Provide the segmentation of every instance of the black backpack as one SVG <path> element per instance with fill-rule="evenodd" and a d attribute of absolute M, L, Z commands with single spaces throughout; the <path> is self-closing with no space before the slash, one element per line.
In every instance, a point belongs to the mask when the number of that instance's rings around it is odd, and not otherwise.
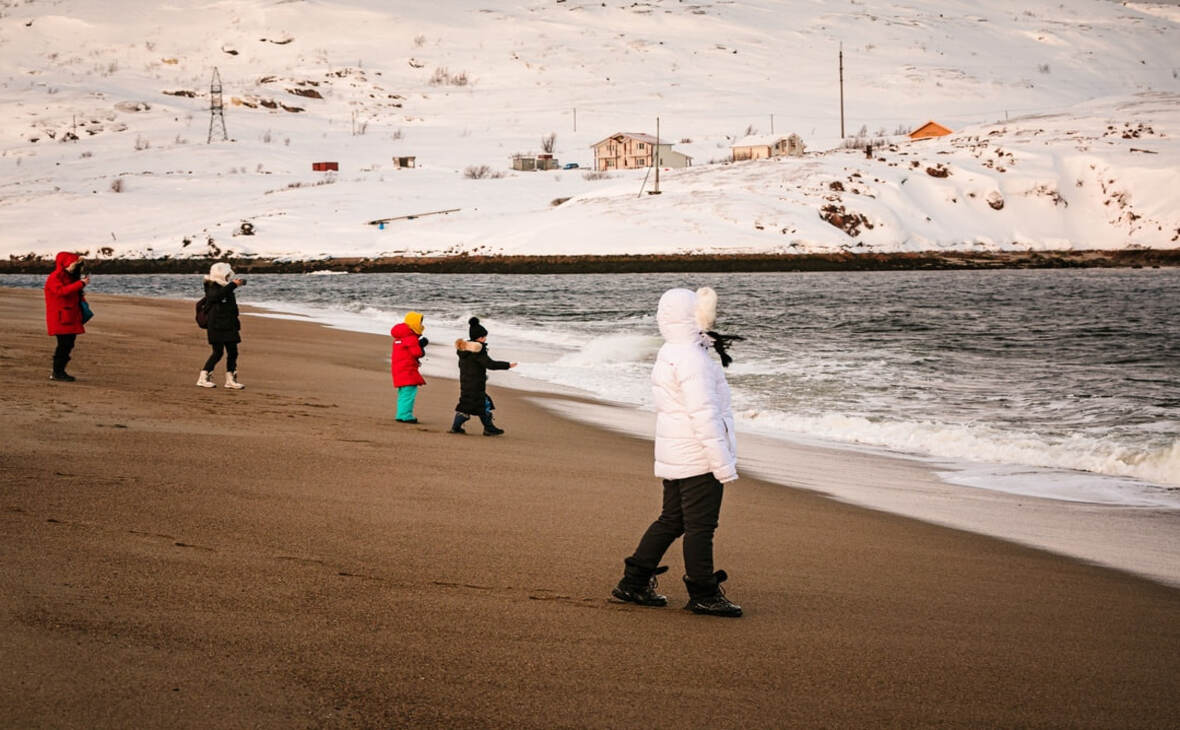
<path fill-rule="evenodd" d="M 207 329 L 209 321 L 209 302 L 207 297 L 203 296 L 196 302 L 195 309 L 195 320 L 198 326 L 202 329 Z"/>

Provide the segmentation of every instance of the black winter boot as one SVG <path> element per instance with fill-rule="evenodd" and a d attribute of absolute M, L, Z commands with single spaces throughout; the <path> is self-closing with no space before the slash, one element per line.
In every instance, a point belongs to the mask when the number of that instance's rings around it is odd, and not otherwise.
<path fill-rule="evenodd" d="M 468 415 L 462 413 L 456 412 L 450 432 L 456 434 L 462 434 L 466 433 L 462 425 L 469 419 Z"/>
<path fill-rule="evenodd" d="M 488 436 L 495 436 L 503 434 L 504 430 L 495 426 L 493 419 L 490 413 L 486 413 L 480 416 L 481 421 L 484 427 L 483 435 Z"/>
<path fill-rule="evenodd" d="M 620 602 L 628 602 L 643 606 L 667 606 L 667 597 L 657 593 L 658 582 L 656 576 L 668 571 L 667 566 L 661 566 L 650 572 L 641 569 L 628 563 L 625 576 L 612 591 L 612 597 Z"/>
<path fill-rule="evenodd" d="M 53 367 L 50 379 L 56 381 L 73 382 L 77 379 L 68 374 L 65 369 L 69 357 L 63 358 L 54 356 L 53 361 Z"/>
<path fill-rule="evenodd" d="M 701 580 L 695 580 L 684 576 L 684 581 L 690 593 L 690 599 L 684 609 L 700 614 L 723 617 L 742 617 L 742 610 L 740 606 L 733 603 L 726 598 L 720 584 L 728 579 L 724 570 L 717 570 L 711 579 Z"/>

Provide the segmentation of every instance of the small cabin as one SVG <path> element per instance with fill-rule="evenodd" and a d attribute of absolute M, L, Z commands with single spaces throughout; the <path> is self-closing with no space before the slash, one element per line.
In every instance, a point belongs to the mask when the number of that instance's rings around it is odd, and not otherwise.
<path fill-rule="evenodd" d="M 910 139 L 914 140 L 945 136 L 951 134 L 951 130 L 933 121 L 929 121 L 909 134 Z"/>
<path fill-rule="evenodd" d="M 395 169 L 410 168 L 416 168 L 416 156 L 392 156 L 393 165 Z"/>
<path fill-rule="evenodd" d="M 559 169 L 560 165 L 559 161 L 551 154 L 543 153 L 544 154 L 532 155 L 514 154 L 511 159 L 511 166 L 513 170 L 522 171 L 541 171 L 553 169 Z"/>
<path fill-rule="evenodd" d="M 732 161 L 738 161 L 763 159 L 786 156 L 803 156 L 805 146 L 801 138 L 796 134 L 782 136 L 766 135 L 761 136 L 753 135 L 745 137 L 735 142 L 731 149 Z"/>
<path fill-rule="evenodd" d="M 333 171 L 338 171 L 339 169 L 338 162 L 332 161 L 327 162 L 312 162 L 312 170 L 320 172 Z"/>

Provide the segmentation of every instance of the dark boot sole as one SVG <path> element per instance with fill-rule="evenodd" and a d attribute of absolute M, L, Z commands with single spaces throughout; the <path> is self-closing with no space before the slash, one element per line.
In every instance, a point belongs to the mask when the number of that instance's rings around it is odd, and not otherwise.
<path fill-rule="evenodd" d="M 667 603 L 666 599 L 662 601 L 642 601 L 621 591 L 616 587 L 611 594 L 611 603 L 630 604 L 648 607 L 666 607 Z"/>
<path fill-rule="evenodd" d="M 703 615 L 726 618 L 739 618 L 744 614 L 739 610 L 735 612 L 731 611 L 720 612 L 691 606 L 686 606 L 684 610 L 686 610 L 698 615 Z"/>

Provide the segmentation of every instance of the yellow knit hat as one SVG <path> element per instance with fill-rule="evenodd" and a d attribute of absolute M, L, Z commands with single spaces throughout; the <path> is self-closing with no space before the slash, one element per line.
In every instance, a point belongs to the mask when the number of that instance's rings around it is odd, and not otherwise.
<path fill-rule="evenodd" d="M 421 335 L 424 329 L 423 320 L 423 314 L 416 312 L 409 312 L 405 317 L 404 321 L 416 335 Z"/>

